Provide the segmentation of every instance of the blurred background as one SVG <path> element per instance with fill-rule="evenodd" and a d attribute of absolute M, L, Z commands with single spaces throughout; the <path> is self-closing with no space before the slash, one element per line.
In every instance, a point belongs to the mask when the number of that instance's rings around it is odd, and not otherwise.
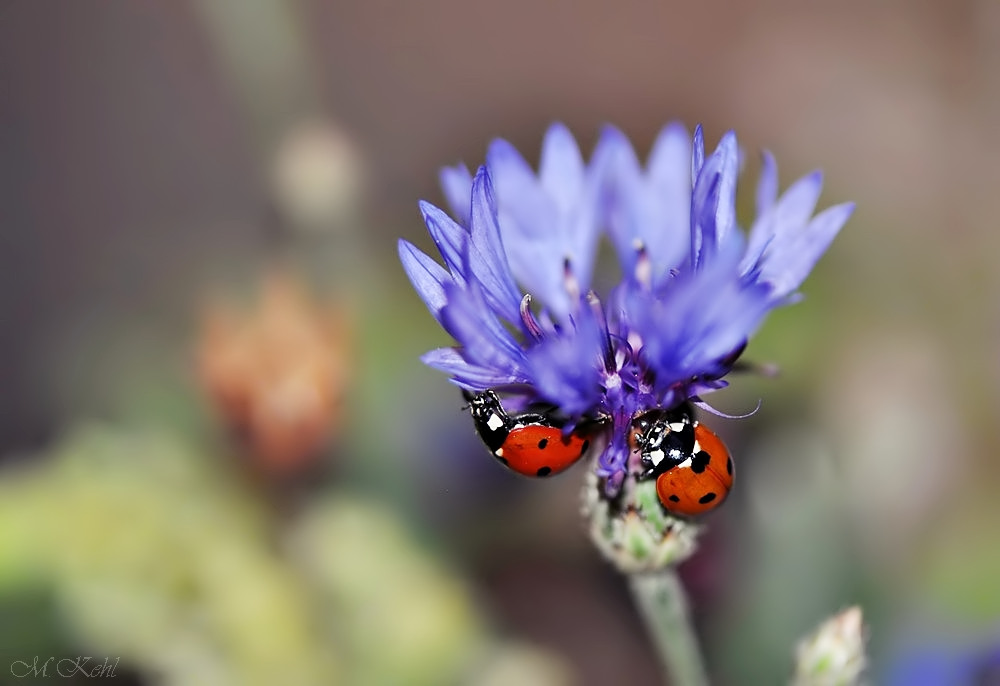
<path fill-rule="evenodd" d="M 591 548 L 577 510 L 583 468 L 538 484 L 500 470 L 477 443 L 457 390 L 416 358 L 447 341 L 408 285 L 395 256 L 398 236 L 430 248 L 415 201 L 442 202 L 436 171 L 459 161 L 478 166 L 492 137 L 505 136 L 533 162 L 550 121 L 568 123 L 588 155 L 603 123 L 620 126 L 644 155 L 660 127 L 672 119 L 704 124 L 710 145 L 732 127 L 748 155 L 741 200 L 747 225 L 761 147 L 775 152 L 784 186 L 819 165 L 827 174 L 822 206 L 853 199 L 859 208 L 805 287 L 805 302 L 773 314 L 745 355 L 783 370 L 778 378 L 741 377 L 711 401 L 736 414 L 764 399 L 758 414 L 741 422 L 707 418 L 734 451 L 739 479 L 729 503 L 712 516 L 700 552 L 682 568 L 715 684 L 785 683 L 796 640 L 824 618 L 855 602 L 864 607 L 875 683 L 910 683 L 933 662 L 943 683 L 967 683 L 1000 644 L 1000 432 L 1000 278 L 995 210 L 1000 163 L 1000 6 L 990 0 L 811 3 L 761 2 L 421 2 L 106 1 L 3 0 L 0 5 L 0 469 L 0 683 L 21 682 L 16 663 L 82 654 L 118 659 L 116 679 L 133 684 L 657 684 L 661 675 L 623 581 Z"/>

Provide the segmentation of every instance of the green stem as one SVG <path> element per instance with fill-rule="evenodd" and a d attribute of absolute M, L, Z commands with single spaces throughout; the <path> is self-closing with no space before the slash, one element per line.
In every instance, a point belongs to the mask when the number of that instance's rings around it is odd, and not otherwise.
<path fill-rule="evenodd" d="M 685 591 L 673 568 L 669 567 L 655 572 L 629 575 L 630 589 L 652 640 L 656 647 L 672 686 L 707 686 L 708 681 L 695 634 L 689 620 Z"/>

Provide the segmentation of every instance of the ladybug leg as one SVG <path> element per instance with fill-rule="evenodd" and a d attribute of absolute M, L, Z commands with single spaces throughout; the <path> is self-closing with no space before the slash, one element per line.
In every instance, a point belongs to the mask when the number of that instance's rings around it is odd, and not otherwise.
<path fill-rule="evenodd" d="M 657 472 L 657 468 L 655 466 L 651 466 L 642 471 L 639 475 L 639 480 L 647 480 L 656 476 Z"/>
<path fill-rule="evenodd" d="M 646 480 L 657 475 L 658 469 L 649 456 L 648 449 L 650 442 L 649 429 L 650 431 L 650 421 L 643 419 L 639 419 L 634 425 L 634 432 L 632 438 L 634 444 L 633 451 L 640 453 L 640 465 L 642 469 L 637 477 L 641 480 Z"/>

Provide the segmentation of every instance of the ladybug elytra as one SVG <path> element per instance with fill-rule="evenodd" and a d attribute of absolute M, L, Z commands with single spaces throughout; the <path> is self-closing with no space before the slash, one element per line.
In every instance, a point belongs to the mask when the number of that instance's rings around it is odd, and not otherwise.
<path fill-rule="evenodd" d="M 550 415 L 531 413 L 511 416 L 503 408 L 496 393 L 491 389 L 474 396 L 468 396 L 471 412 L 477 432 L 484 443 L 497 460 L 517 473 L 532 477 L 545 477 L 565 470 L 585 455 L 590 446 L 590 439 L 581 431 L 565 433 L 560 422 Z"/>

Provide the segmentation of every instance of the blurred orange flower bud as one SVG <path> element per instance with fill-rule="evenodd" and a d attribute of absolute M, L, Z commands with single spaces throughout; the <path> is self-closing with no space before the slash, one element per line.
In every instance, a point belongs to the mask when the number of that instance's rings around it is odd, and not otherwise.
<path fill-rule="evenodd" d="M 214 304 L 206 309 L 198 351 L 198 372 L 201 383 L 233 433 L 243 442 L 241 446 L 267 475 L 278 476 L 296 473 L 313 464 L 327 441 L 337 433 L 342 423 L 342 407 L 348 381 L 347 358 L 350 338 L 345 313 L 317 305 L 294 278 L 276 272 L 265 279 L 256 304 L 248 310 L 236 309 L 230 304 Z"/>

